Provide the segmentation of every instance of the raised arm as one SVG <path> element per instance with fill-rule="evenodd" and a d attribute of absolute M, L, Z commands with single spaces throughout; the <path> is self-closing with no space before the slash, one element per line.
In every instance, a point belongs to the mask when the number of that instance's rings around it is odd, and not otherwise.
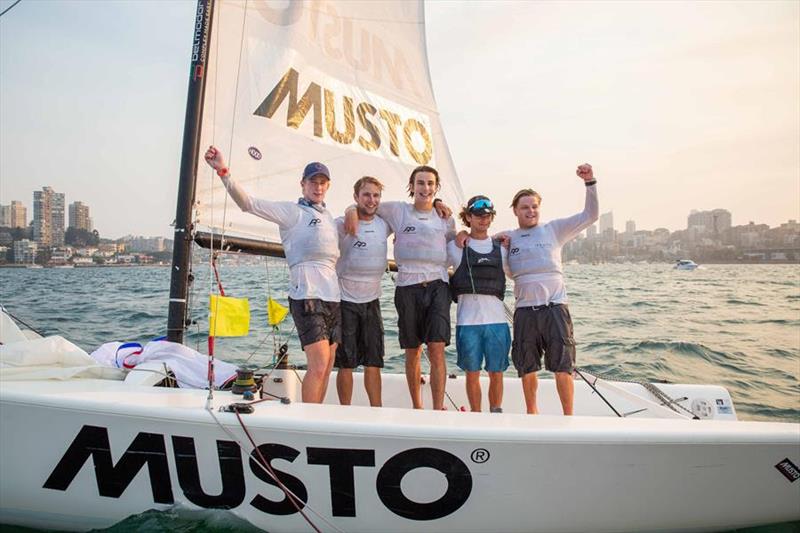
<path fill-rule="evenodd" d="M 290 227 L 296 223 L 300 215 L 299 209 L 293 204 L 289 202 L 278 202 L 260 199 L 251 196 L 237 183 L 232 179 L 230 171 L 225 162 L 222 152 L 212 145 L 205 154 L 205 160 L 217 173 L 226 189 L 233 200 L 242 211 L 255 215 L 284 227 Z"/>
<path fill-rule="evenodd" d="M 596 183 L 591 165 L 587 164 L 583 164 L 577 168 L 576 173 L 584 182 L 586 189 L 584 210 L 580 213 L 566 218 L 553 220 L 549 223 L 561 244 L 565 243 L 577 236 L 582 230 L 588 227 L 598 219 L 599 215 L 599 206 Z"/>

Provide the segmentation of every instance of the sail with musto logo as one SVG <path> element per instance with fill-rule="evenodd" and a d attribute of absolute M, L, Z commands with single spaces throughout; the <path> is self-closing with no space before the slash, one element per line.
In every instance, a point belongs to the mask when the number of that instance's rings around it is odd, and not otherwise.
<path fill-rule="evenodd" d="M 385 184 L 384 199 L 407 199 L 406 186 L 413 167 L 430 164 L 440 172 L 443 187 L 437 196 L 453 207 L 460 205 L 463 194 L 444 137 L 432 90 L 425 41 L 424 10 L 422 2 L 405 1 L 291 2 L 287 3 L 222 1 L 216 4 L 208 62 L 200 146 L 218 145 L 228 157 L 231 174 L 252 196 L 292 201 L 301 195 L 299 184 L 303 167 L 310 161 L 322 161 L 331 171 L 332 183 L 325 202 L 335 217 L 353 202 L 353 183 L 363 175 L 375 176 Z M 277 226 L 239 211 L 231 202 L 216 175 L 202 161 L 203 149 L 198 160 L 196 229 L 234 237 L 280 243 Z"/>

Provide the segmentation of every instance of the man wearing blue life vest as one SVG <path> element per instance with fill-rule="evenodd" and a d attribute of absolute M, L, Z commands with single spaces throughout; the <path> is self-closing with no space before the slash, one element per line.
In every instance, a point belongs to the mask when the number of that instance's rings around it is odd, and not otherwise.
<path fill-rule="evenodd" d="M 442 187 L 437 170 L 428 166 L 419 166 L 413 170 L 409 178 L 407 190 L 414 202 L 382 202 L 376 213 L 387 222 L 395 234 L 394 256 L 398 266 L 398 275 L 396 280 L 395 303 L 398 315 L 399 343 L 406 353 L 405 370 L 413 407 L 421 410 L 423 406 L 421 392 L 421 360 L 422 344 L 427 344 L 430 367 L 432 403 L 435 410 L 443 410 L 446 379 L 445 347 L 450 343 L 450 299 L 447 268 L 447 242 L 455 237 L 455 225 L 447 207 L 440 204 L 434 210 L 435 194 Z M 351 207 L 345 214 L 347 233 L 354 234 L 356 225 L 355 210 Z"/>
<path fill-rule="evenodd" d="M 381 393 L 381 369 L 384 365 L 384 330 L 380 307 L 381 281 L 387 265 L 387 238 L 392 232 L 388 224 L 376 214 L 380 203 L 383 186 L 378 179 L 365 175 L 354 184 L 354 196 L 358 221 L 358 229 L 355 235 L 346 234 L 344 227 L 344 216 L 336 219 L 341 254 L 336 266 L 341 293 L 342 339 L 337 349 L 335 363 L 337 370 L 337 388 L 340 404 L 350 406 L 353 389 L 353 369 L 360 365 L 364 365 L 364 384 L 371 406 L 378 407 L 382 406 Z"/>
<path fill-rule="evenodd" d="M 506 262 L 507 250 L 489 236 L 488 231 L 496 213 L 492 202 L 487 196 L 473 196 L 459 214 L 464 225 L 470 229 L 466 245 L 460 249 L 454 240 L 448 243 L 448 258 L 455 271 L 450 281 L 451 291 L 457 302 L 456 345 L 458 356 L 458 366 L 466 372 L 466 389 L 471 411 L 480 413 L 482 398 L 480 376 L 482 364 L 489 375 L 489 412 L 502 413 L 503 375 L 509 364 L 508 356 L 511 345 L 511 338 L 503 301 L 506 286 L 504 266 Z"/>
<path fill-rule="evenodd" d="M 309 163 L 305 168 L 300 183 L 303 195 L 297 203 L 265 200 L 251 197 L 232 179 L 221 152 L 212 145 L 205 154 L 206 161 L 217 172 L 233 200 L 243 211 L 277 224 L 289 267 L 290 279 L 289 297 L 290 309 L 302 348 L 306 354 L 308 366 L 302 385 L 302 400 L 307 403 L 320 403 L 324 400 L 337 346 L 341 338 L 340 290 L 335 269 L 339 254 L 337 229 L 333 218 L 325 207 L 324 198 L 330 184 L 330 173 L 326 166 L 318 162 Z"/>
<path fill-rule="evenodd" d="M 576 359 L 575 342 L 573 336 L 573 326 L 568 308 L 561 256 L 562 247 L 598 219 L 599 207 L 595 180 L 591 164 L 579 165 L 576 172 L 586 185 L 585 206 L 582 212 L 567 218 L 553 220 L 545 224 L 539 224 L 541 196 L 532 189 L 523 189 L 516 193 L 511 205 L 518 220 L 519 228 L 509 232 L 508 268 L 514 281 L 514 292 L 516 301 L 513 328 L 512 360 L 522 380 L 527 412 L 532 415 L 537 413 L 536 395 L 538 384 L 536 372 L 540 371 L 544 355 L 546 369 L 554 373 L 557 388 L 564 415 L 573 415 L 574 384 L 572 374 Z"/>

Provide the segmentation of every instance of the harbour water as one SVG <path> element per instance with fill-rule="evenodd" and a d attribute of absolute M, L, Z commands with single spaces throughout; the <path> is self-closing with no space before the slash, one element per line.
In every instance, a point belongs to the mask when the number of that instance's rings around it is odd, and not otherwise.
<path fill-rule="evenodd" d="M 567 265 L 565 271 L 578 350 L 578 364 L 601 374 L 622 379 L 719 384 L 729 389 L 741 420 L 800 422 L 800 265 L 707 265 L 695 271 L 677 271 L 667 264 L 629 265 Z M 146 342 L 165 333 L 170 269 L 161 267 L 132 268 L 0 269 L 0 304 L 43 334 L 60 334 L 88 351 L 112 340 Z M 268 295 L 286 304 L 287 268 L 282 260 L 268 259 L 260 265 L 237 266 L 233 260 L 221 264 L 220 275 L 227 295 L 250 298 L 251 330 L 249 337 L 218 339 L 217 355 L 224 360 L 266 366 L 273 362 L 274 337 L 266 322 L 265 302 Z M 246 530 L 247 526 L 226 513 L 200 513 L 177 510 L 169 513 L 144 513 L 115 526 L 110 531 L 193 531 Z M 207 296 L 213 285 L 207 265 L 196 265 L 192 307 L 193 326 L 186 343 L 203 351 L 207 332 Z M 386 372 L 403 372 L 403 356 L 397 340 L 392 279 L 385 275 L 382 303 L 387 345 Z M 288 318 L 281 326 L 280 337 L 288 339 L 292 363 L 305 362 Z M 448 371 L 457 372 L 454 345 L 447 350 Z M 758 531 L 798 531 L 798 523 Z M 514 305 L 510 290 L 505 301 Z"/>

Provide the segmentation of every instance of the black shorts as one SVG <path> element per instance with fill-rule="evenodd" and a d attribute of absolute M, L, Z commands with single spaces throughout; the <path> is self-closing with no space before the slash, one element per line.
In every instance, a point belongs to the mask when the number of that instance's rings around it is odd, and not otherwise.
<path fill-rule="evenodd" d="M 341 302 L 341 319 L 342 341 L 337 348 L 335 363 L 335 367 L 353 369 L 360 365 L 367 367 L 377 367 L 382 368 L 384 364 L 384 331 L 379 299 L 365 303 Z"/>
<path fill-rule="evenodd" d="M 323 301 L 319 299 L 310 299 L 294 300 L 289 297 L 290 311 L 295 324 L 302 350 L 308 345 L 323 340 L 328 340 L 330 344 L 339 343 L 341 339 L 341 322 L 340 303 Z"/>
<path fill-rule="evenodd" d="M 450 307 L 451 299 L 448 284 L 441 280 L 434 281 L 407 286 L 397 286 L 395 293 L 395 304 L 398 316 L 399 343 L 402 349 L 417 348 L 423 343 L 442 342 L 446 345 L 450 344 L 451 331 L 450 318 Z"/>
<path fill-rule="evenodd" d="M 563 304 L 554 304 L 547 307 L 536 309 L 531 307 L 517 308 L 514 313 L 512 353 L 512 361 L 520 377 L 531 372 L 535 372 L 541 369 L 543 354 L 545 359 L 545 368 L 552 372 L 572 372 L 576 359 L 576 351 L 571 318 L 567 305 Z"/>

